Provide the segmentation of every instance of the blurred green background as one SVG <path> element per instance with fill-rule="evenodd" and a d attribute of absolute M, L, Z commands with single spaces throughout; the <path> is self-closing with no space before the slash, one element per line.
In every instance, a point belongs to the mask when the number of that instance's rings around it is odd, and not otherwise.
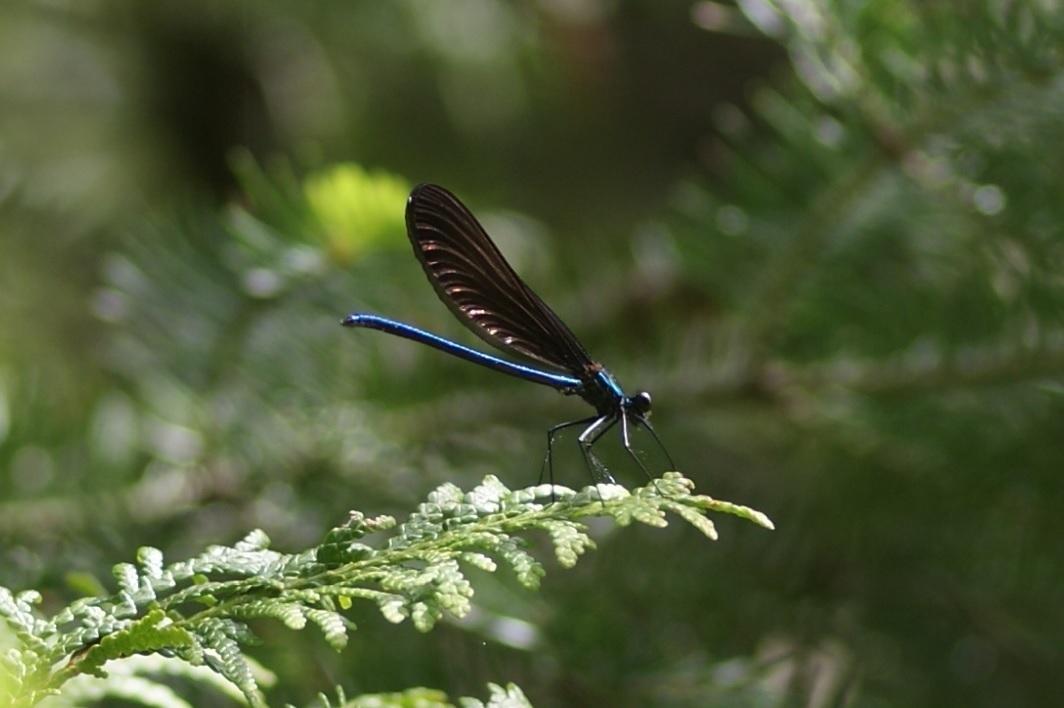
<path fill-rule="evenodd" d="M 596 530 L 600 548 L 571 571 L 553 570 L 535 595 L 507 577 L 478 577 L 474 615 L 424 635 L 355 607 L 359 631 L 339 656 L 316 634 L 264 623 L 257 658 L 280 676 L 270 702 L 304 704 L 338 683 L 351 695 L 422 685 L 481 696 L 486 682 L 516 682 L 537 706 L 886 705 L 1045 706 L 1064 696 L 1064 388 L 1064 198 L 1064 14 L 1056 1 L 948 3 L 826 0 L 712 2 L 685 0 L 368 0 L 349 2 L 12 2 L 0 7 L 0 585 L 44 592 L 46 612 L 108 581 L 109 567 L 150 543 L 174 560 L 262 527 L 283 551 L 309 546 L 351 510 L 403 514 L 443 480 L 468 488 L 490 472 L 514 488 L 536 482 L 548 425 L 588 414 L 580 402 L 371 331 L 343 331 L 338 320 L 352 310 L 373 310 L 470 342 L 430 289 L 403 235 L 402 211 L 409 186 L 427 180 L 447 185 L 474 209 L 519 271 L 630 389 L 654 392 L 656 428 L 697 491 L 764 510 L 778 525 L 774 533 L 724 517 L 715 545 L 685 526 Z M 571 435 L 560 443 L 559 482 L 578 487 L 587 480 Z M 603 454 L 622 483 L 645 483 L 610 438 Z M 204 694 L 195 705 L 227 704 Z"/>

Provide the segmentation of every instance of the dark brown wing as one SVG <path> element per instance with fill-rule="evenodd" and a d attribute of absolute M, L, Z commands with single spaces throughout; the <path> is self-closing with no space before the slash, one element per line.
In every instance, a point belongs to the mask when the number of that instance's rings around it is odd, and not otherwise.
<path fill-rule="evenodd" d="M 585 376 L 592 361 L 586 350 L 564 323 L 521 279 L 510 266 L 471 212 L 449 191 L 437 185 L 421 184 L 413 190 L 408 201 L 406 216 L 408 234 L 416 254 L 440 299 L 474 333 L 493 346 L 581 377 Z"/>

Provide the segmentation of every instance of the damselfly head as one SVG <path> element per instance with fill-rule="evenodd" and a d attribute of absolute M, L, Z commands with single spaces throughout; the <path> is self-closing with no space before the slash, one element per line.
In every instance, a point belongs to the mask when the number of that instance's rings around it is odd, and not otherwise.
<path fill-rule="evenodd" d="M 647 392 L 643 391 L 637 393 L 629 398 L 626 408 L 631 413 L 640 418 L 645 418 L 649 416 L 651 411 L 651 395 Z"/>

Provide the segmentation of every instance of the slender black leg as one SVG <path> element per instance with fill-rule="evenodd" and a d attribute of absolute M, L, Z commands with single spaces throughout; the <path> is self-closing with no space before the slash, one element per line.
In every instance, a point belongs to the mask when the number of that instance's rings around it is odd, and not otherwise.
<path fill-rule="evenodd" d="M 633 449 L 630 442 L 628 419 L 628 415 L 623 413 L 620 415 L 622 439 L 623 445 L 628 453 L 650 480 L 655 479 L 646 466 Z"/>
<path fill-rule="evenodd" d="M 566 428 L 589 423 L 598 419 L 594 416 L 583 419 L 561 423 L 550 428 L 547 432 L 547 448 L 543 466 L 537 484 L 542 483 L 543 471 L 547 469 L 549 483 L 553 486 L 554 482 L 553 475 L 553 446 L 554 440 L 558 432 Z"/>
<path fill-rule="evenodd" d="M 579 436 L 578 440 L 580 447 L 590 471 L 593 471 L 593 483 L 597 484 L 601 481 L 608 484 L 615 484 L 615 481 L 606 468 L 593 453 L 591 448 L 606 432 L 616 424 L 618 416 L 612 413 L 594 419 L 590 426 Z M 598 472 L 599 478 L 595 477 L 594 472 Z"/>
<path fill-rule="evenodd" d="M 659 447 L 666 457 L 669 463 L 671 470 L 675 471 L 677 468 L 671 456 L 653 427 L 647 419 L 643 418 L 636 418 L 636 421 L 647 429 L 655 440 Z"/>
<path fill-rule="evenodd" d="M 616 482 L 605 466 L 594 453 L 592 449 L 599 439 L 620 420 L 622 443 L 627 452 L 650 480 L 656 484 L 656 480 L 632 446 L 630 436 L 629 416 L 639 425 L 643 426 L 648 430 L 667 459 L 671 468 L 676 469 L 675 464 L 656 431 L 646 418 L 623 412 L 565 422 L 551 427 L 547 432 L 547 447 L 543 465 L 537 484 L 542 483 L 544 469 L 548 474 L 548 481 L 553 487 L 553 444 L 558 432 L 573 426 L 589 424 L 579 437 L 578 442 L 593 484 L 603 483 L 612 484 Z"/>
<path fill-rule="evenodd" d="M 622 413 L 622 439 L 624 446 L 630 455 L 637 463 L 654 485 L 656 490 L 661 494 L 661 491 L 657 484 L 657 480 L 649 471 L 632 448 L 630 444 L 627 416 Z M 675 465 L 671 457 L 654 429 L 646 418 L 634 417 L 635 422 L 644 426 L 652 435 L 668 460 L 671 468 L 675 469 Z"/>

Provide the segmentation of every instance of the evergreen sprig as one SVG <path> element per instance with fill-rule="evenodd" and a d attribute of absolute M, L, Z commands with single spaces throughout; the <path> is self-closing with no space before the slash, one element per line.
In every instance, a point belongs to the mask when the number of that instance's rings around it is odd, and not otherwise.
<path fill-rule="evenodd" d="M 120 563 L 113 568 L 119 590 L 110 596 L 79 599 L 47 620 L 34 611 L 41 595 L 31 591 L 16 594 L 0 587 L 0 614 L 21 644 L 4 655 L 3 665 L 10 678 L 10 705 L 28 707 L 80 674 L 106 677 L 105 664 L 131 656 L 160 654 L 209 668 L 236 686 L 253 706 L 265 703 L 244 648 L 260 642 L 247 622 L 270 617 L 295 630 L 316 624 L 334 650 L 342 650 L 355 623 L 343 615 L 357 599 L 373 602 L 385 618 L 397 624 L 409 618 L 417 629 L 426 633 L 447 613 L 459 619 L 468 613 L 475 590 L 462 569 L 467 565 L 493 573 L 501 563 L 511 568 L 524 588 L 535 590 L 546 570 L 528 550 L 527 533 L 544 530 L 550 537 L 557 561 L 571 568 L 585 551 L 596 547 L 581 519 L 603 516 L 624 527 L 634 521 L 657 527 L 667 526 L 666 512 L 678 515 L 713 540 L 717 534 L 707 512 L 731 513 L 772 529 L 768 517 L 751 509 L 691 493 L 693 484 L 678 473 L 667 473 L 661 480 L 631 492 L 618 485 L 599 485 L 576 491 L 551 484 L 511 491 L 492 475 L 467 494 L 451 483 L 440 486 L 400 525 L 392 516 L 369 517 L 354 511 L 346 523 L 328 532 L 319 546 L 289 555 L 270 549 L 266 534 L 254 530 L 233 547 L 213 546 L 192 559 L 166 565 L 159 549 L 140 548 L 135 563 Z"/>
<path fill-rule="evenodd" d="M 350 700 L 345 699 L 342 689 L 337 689 L 337 702 L 333 703 L 329 697 L 324 694 L 319 694 L 320 708 L 453 708 L 454 705 L 442 691 L 423 688 L 416 688 L 397 693 L 364 695 Z M 459 699 L 460 708 L 527 708 L 532 705 L 519 687 L 509 684 L 505 687 L 494 684 L 488 684 L 490 698 L 485 702 L 472 698 L 466 697 Z"/>

